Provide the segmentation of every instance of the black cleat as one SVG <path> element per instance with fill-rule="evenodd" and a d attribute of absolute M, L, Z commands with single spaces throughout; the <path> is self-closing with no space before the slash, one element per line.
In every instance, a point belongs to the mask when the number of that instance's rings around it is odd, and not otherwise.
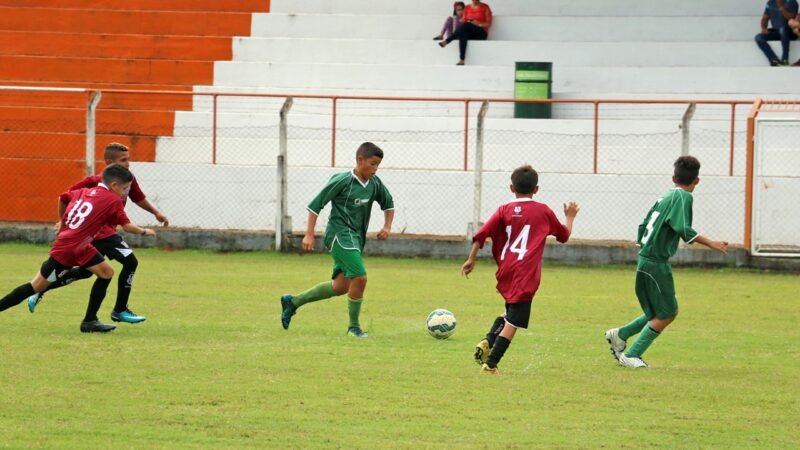
<path fill-rule="evenodd" d="M 117 327 L 114 325 L 106 324 L 101 322 L 98 320 L 93 321 L 82 321 L 80 325 L 80 331 L 84 333 L 90 333 L 95 332 L 106 333 L 112 331 Z"/>

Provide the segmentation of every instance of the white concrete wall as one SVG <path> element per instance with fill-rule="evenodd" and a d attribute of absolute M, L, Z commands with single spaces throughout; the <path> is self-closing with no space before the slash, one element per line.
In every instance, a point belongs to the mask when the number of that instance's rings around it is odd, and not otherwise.
<path fill-rule="evenodd" d="M 191 164 L 135 163 L 132 168 L 149 198 L 167 215 L 174 226 L 260 230 L 274 228 L 275 204 L 275 167 L 244 167 Z M 640 220 L 650 207 L 672 185 L 668 175 L 606 175 L 562 174 L 543 172 L 540 176 L 541 190 L 536 199 L 549 205 L 563 218 L 561 204 L 572 199 L 581 204 L 582 210 L 576 222 L 574 239 L 633 240 Z M 396 198 L 395 233 L 451 235 L 464 235 L 472 215 L 474 174 L 470 172 L 415 171 L 385 169 L 378 173 Z M 733 242 L 741 242 L 743 215 L 743 179 L 739 177 L 705 177 L 695 196 L 694 226 L 702 233 Z M 298 167 L 289 171 L 289 201 L 294 230 L 300 231 L 305 228 L 307 213 L 305 207 L 332 174 L 345 169 Z M 508 189 L 510 173 L 505 171 L 485 173 L 481 218 L 486 219 L 498 205 L 511 199 Z M 153 224 L 153 217 L 134 206 L 129 206 L 128 211 L 133 221 L 142 224 Z M 382 216 L 376 206 L 371 226 L 373 232 L 382 226 Z M 324 229 L 330 207 L 321 216 L 318 230 Z M 525 158 L 515 158 L 510 167 L 525 162 Z"/>

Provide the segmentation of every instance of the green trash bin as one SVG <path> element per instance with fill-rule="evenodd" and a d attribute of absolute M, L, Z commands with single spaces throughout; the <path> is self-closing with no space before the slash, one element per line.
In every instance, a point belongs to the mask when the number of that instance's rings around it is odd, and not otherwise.
<path fill-rule="evenodd" d="M 548 62 L 516 62 L 515 67 L 515 99 L 550 99 L 552 92 L 552 63 Z M 514 112 L 514 118 L 551 118 L 552 108 L 550 103 L 515 103 Z"/>

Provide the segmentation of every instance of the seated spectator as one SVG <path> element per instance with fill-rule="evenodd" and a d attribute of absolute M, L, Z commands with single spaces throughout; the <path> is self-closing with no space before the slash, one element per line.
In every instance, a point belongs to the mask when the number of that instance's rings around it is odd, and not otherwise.
<path fill-rule="evenodd" d="M 796 0 L 768 0 L 761 21 L 761 32 L 755 38 L 756 43 L 767 58 L 771 66 L 788 65 L 789 47 L 790 41 L 797 39 L 798 35 L 789 27 L 789 19 L 795 19 L 798 14 L 798 4 Z M 767 41 L 775 41 L 780 39 L 782 48 L 782 55 L 779 59 Z M 772 24 L 772 28 L 768 28 L 768 24 Z"/>
<path fill-rule="evenodd" d="M 798 13 L 798 14 L 795 18 L 790 20 L 789 22 L 789 26 L 794 34 L 800 36 L 800 13 Z M 795 67 L 800 67 L 800 59 L 798 59 L 798 61 L 793 64 L 791 65 Z"/>
<path fill-rule="evenodd" d="M 452 35 L 458 27 L 462 25 L 462 19 L 465 6 L 465 3 L 461 1 L 454 2 L 453 14 L 447 18 L 439 34 L 432 39 L 439 40 L 445 39 Z"/>
<path fill-rule="evenodd" d="M 459 41 L 460 58 L 457 65 L 464 65 L 468 40 L 486 40 L 492 23 L 492 12 L 489 6 L 479 0 L 472 0 L 471 4 L 465 7 L 463 15 L 463 24 L 455 30 L 451 36 L 438 44 L 443 48 L 455 39 Z"/>

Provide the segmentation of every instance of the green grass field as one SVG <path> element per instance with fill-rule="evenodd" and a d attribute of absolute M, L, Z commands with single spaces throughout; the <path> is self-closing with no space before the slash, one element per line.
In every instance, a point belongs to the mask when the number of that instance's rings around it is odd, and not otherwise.
<path fill-rule="evenodd" d="M 83 335 L 77 330 L 88 300 L 90 279 L 48 294 L 33 316 L 23 304 L 0 314 L 0 448 L 209 448 L 577 448 L 595 447 L 734 448 L 800 448 L 800 296 L 800 276 L 728 269 L 675 269 L 681 314 L 646 354 L 651 370 L 623 369 L 611 358 L 602 332 L 641 313 L 632 291 L 634 267 L 574 267 L 546 265 L 533 309 L 531 330 L 517 335 L 495 377 L 480 375 L 470 354 L 503 305 L 493 285 L 494 266 L 482 260 L 469 280 L 459 277 L 460 261 L 366 258 L 370 278 L 361 323 L 371 336 L 364 341 L 346 337 L 347 309 L 341 297 L 300 309 L 288 332 L 280 328 L 278 295 L 303 289 L 329 276 L 328 255 L 297 256 L 263 252 L 222 254 L 197 251 L 137 250 L 140 262 L 130 308 L 149 317 L 142 325 L 121 325 L 110 335 Z M 0 296 L 32 277 L 47 254 L 48 247 L 2 243 L 0 247 Z M 423 324 L 428 312 L 440 306 L 454 311 L 460 323 L 450 340 L 438 341 L 427 335 Z M 101 311 L 101 320 L 108 321 L 116 290 L 114 281 Z"/>

